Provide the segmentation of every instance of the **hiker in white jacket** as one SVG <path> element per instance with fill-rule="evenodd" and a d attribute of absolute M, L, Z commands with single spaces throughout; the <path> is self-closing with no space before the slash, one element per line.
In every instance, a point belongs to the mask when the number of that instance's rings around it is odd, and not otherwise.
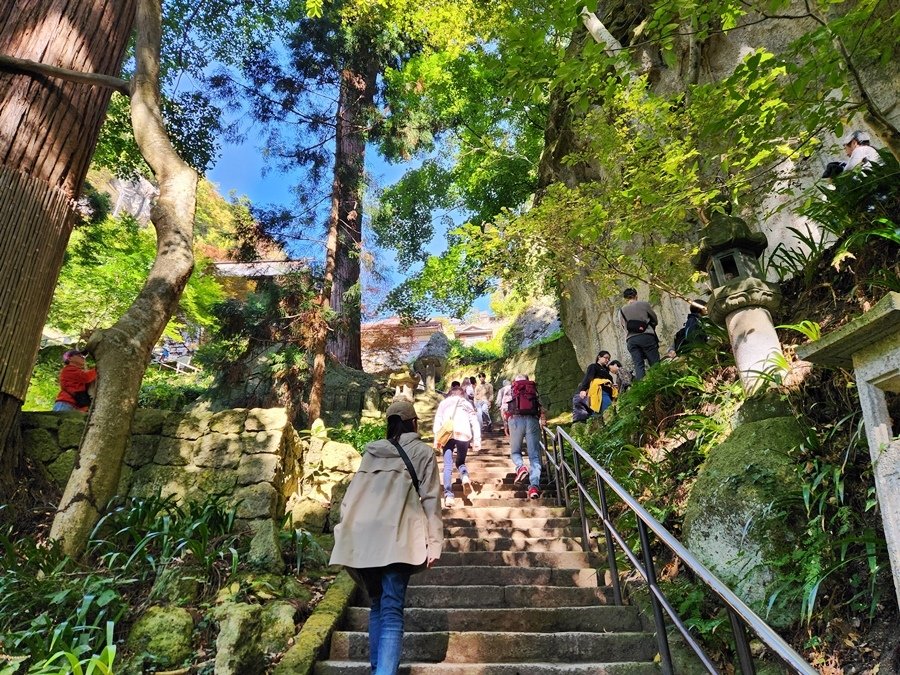
<path fill-rule="evenodd" d="M 445 400 L 441 402 L 436 411 L 433 428 L 435 440 L 435 447 L 443 451 L 443 473 L 444 507 L 449 508 L 453 506 L 454 500 L 452 489 L 453 454 L 456 450 L 456 465 L 464 491 L 471 488 L 471 480 L 465 463 L 467 454 L 470 447 L 477 452 L 481 449 L 481 425 L 474 407 L 466 398 L 462 387 L 452 387 Z M 449 439 L 445 439 L 440 448 L 442 432 L 446 438 L 449 429 Z"/>

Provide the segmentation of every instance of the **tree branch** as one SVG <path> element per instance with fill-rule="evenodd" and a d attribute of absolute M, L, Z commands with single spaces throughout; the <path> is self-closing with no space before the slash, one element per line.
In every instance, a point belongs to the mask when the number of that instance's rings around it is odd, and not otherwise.
<path fill-rule="evenodd" d="M 130 83 L 121 78 L 100 74 L 82 72 L 0 54 L 0 71 L 24 73 L 36 76 L 55 78 L 78 83 L 110 88 L 126 96 L 130 96 Z"/>

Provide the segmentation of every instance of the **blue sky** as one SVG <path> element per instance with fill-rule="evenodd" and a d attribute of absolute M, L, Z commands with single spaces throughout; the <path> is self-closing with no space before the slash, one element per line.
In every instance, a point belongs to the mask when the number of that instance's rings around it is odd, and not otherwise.
<path fill-rule="evenodd" d="M 263 140 L 255 138 L 251 129 L 246 135 L 246 141 L 240 144 L 223 143 L 220 157 L 214 168 L 207 173 L 207 178 L 217 185 L 220 193 L 225 197 L 233 190 L 239 195 L 247 195 L 255 205 L 277 204 L 290 205 L 292 199 L 290 187 L 302 179 L 302 171 L 288 173 L 272 168 L 267 169 L 266 161 L 260 148 Z M 367 153 L 367 170 L 374 185 L 384 186 L 394 183 L 410 165 L 386 163 L 373 147 Z M 403 278 L 396 270 L 396 262 L 392 251 L 381 251 L 378 256 L 379 264 L 387 266 L 396 272 L 390 276 L 395 283 Z M 445 230 L 439 229 L 428 249 L 431 254 L 439 254 L 445 247 Z M 488 308 L 488 300 L 486 296 L 475 302 L 475 309 L 485 312 Z"/>

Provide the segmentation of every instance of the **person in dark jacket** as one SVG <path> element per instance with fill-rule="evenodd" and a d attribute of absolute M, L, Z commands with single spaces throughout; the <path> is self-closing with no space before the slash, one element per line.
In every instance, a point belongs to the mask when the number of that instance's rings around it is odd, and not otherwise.
<path fill-rule="evenodd" d="M 637 300 L 637 291 L 633 288 L 628 288 L 622 293 L 627 303 L 619 310 L 619 318 L 621 325 L 626 332 L 626 345 L 635 367 L 635 381 L 642 379 L 645 374 L 645 360 L 648 367 L 660 361 L 658 338 L 655 331 L 658 321 L 657 316 L 648 302 Z"/>
<path fill-rule="evenodd" d="M 608 367 L 611 357 L 610 351 L 601 350 L 597 355 L 595 362 L 588 367 L 579 388 L 579 394 L 588 398 L 590 408 L 595 411 L 603 412 L 612 403 L 613 387 L 613 378 Z"/>

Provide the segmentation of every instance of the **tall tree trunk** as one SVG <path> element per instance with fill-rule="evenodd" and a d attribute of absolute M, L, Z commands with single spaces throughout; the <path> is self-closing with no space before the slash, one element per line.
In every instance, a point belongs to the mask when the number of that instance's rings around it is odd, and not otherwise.
<path fill-rule="evenodd" d="M 338 107 L 336 117 L 335 161 L 326 247 L 326 260 L 319 302 L 320 312 L 317 325 L 313 331 L 312 348 L 313 358 L 309 404 L 307 412 L 309 424 L 322 416 L 326 359 L 329 343 L 337 360 L 348 366 L 361 369 L 360 310 L 358 299 L 349 303 L 347 292 L 359 283 L 362 222 L 362 192 L 364 188 L 364 171 L 367 112 L 373 104 L 378 65 L 374 58 L 362 58 L 363 53 L 368 54 L 368 50 L 362 49 L 351 62 L 363 64 L 361 68 L 347 67 L 342 72 Z M 329 332 L 329 324 L 336 327 Z"/>
<path fill-rule="evenodd" d="M 369 116 L 374 100 L 378 63 L 363 40 L 358 52 L 342 72 L 336 131 L 336 150 L 332 199 L 332 211 L 329 232 L 336 222 L 338 235 L 333 285 L 331 290 L 330 307 L 338 317 L 330 338 L 330 348 L 338 362 L 353 368 L 361 369 L 360 308 L 360 259 L 362 231 L 365 156 Z"/>
<path fill-rule="evenodd" d="M 14 72 L 5 67 L 0 73 L 0 286 L 0 483 L 10 478 L 17 459 L 6 443 L 27 390 L 42 332 L 73 223 L 73 205 L 82 187 L 110 96 L 107 88 Z M 81 71 L 118 76 L 134 17 L 135 0 L 0 0 L 0 54 Z"/>
<path fill-rule="evenodd" d="M 117 488 L 141 381 L 154 346 L 176 308 L 193 268 L 193 228 L 196 200 L 197 174 L 176 154 L 166 133 L 160 112 L 159 63 L 161 32 L 161 0 L 138 0 L 136 57 L 137 69 L 132 84 L 131 114 L 136 142 L 159 183 L 159 196 L 151 211 L 151 218 L 157 234 L 157 255 L 143 288 L 129 309 L 111 328 L 95 332 L 88 341 L 87 349 L 94 354 L 98 370 L 97 391 L 80 449 L 78 460 L 66 487 L 50 533 L 52 538 L 60 541 L 65 552 L 74 556 L 81 554 L 102 510 Z"/>

